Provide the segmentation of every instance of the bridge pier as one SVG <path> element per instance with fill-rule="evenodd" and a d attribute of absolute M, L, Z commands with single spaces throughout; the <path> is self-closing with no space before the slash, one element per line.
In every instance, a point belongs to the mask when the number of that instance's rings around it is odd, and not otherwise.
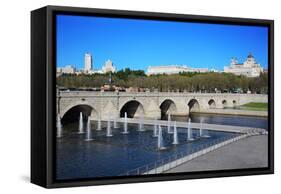
<path fill-rule="evenodd" d="M 160 119 L 161 117 L 161 113 L 160 109 L 156 110 L 155 108 L 154 110 L 150 110 L 145 113 L 145 118 L 156 119 Z"/>

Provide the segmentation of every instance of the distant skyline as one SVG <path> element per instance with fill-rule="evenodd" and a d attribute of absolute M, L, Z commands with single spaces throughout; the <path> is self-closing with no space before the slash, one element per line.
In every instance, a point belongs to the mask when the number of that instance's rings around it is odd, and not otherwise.
<path fill-rule="evenodd" d="M 110 18 L 86 16 L 77 16 L 57 15 L 57 66 L 62 67 L 68 65 L 74 65 L 78 69 L 84 69 L 84 54 L 87 52 L 92 53 L 94 69 L 101 69 L 107 59 L 112 60 L 115 67 L 119 70 L 128 67 L 132 69 L 140 69 L 146 71 L 148 66 L 169 65 L 185 65 L 195 68 L 205 68 L 223 70 L 223 67 L 229 65 L 231 57 L 236 57 L 240 63 L 244 62 L 249 53 L 253 54 L 257 62 L 261 64 L 263 68 L 268 68 L 268 31 L 267 27 L 214 24 L 193 23 L 181 22 L 132 19 Z"/>

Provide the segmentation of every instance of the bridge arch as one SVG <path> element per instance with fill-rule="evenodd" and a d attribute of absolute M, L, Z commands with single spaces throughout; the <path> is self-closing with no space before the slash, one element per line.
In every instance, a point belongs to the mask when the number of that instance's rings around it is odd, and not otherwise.
<path fill-rule="evenodd" d="M 129 118 L 140 117 L 141 115 L 145 115 L 144 106 L 139 101 L 135 100 L 131 100 L 127 102 L 122 106 L 122 107 L 120 111 L 120 117 L 124 117 L 125 113 L 126 111 L 127 113 L 127 117 Z"/>
<path fill-rule="evenodd" d="M 92 118 L 97 116 L 98 114 L 97 112 L 91 105 L 87 104 L 77 104 L 70 107 L 70 105 L 64 112 L 61 116 L 62 120 L 62 124 L 76 122 L 78 122 L 80 114 L 80 112 L 82 112 L 83 118 L 85 121 L 89 116 Z"/>
<path fill-rule="evenodd" d="M 189 112 L 198 111 L 200 110 L 200 105 L 198 101 L 199 100 L 194 99 L 190 99 L 192 100 L 189 100 L 188 104 L 189 110 Z"/>
<path fill-rule="evenodd" d="M 237 108 L 237 102 L 238 101 L 234 100 L 232 101 L 234 109 L 236 106 Z"/>
<path fill-rule="evenodd" d="M 161 117 L 165 117 L 166 115 L 170 113 L 171 114 L 175 113 L 177 110 L 177 109 L 176 105 L 174 101 L 170 99 L 168 99 L 164 100 L 160 105 L 161 115 Z"/>
<path fill-rule="evenodd" d="M 216 108 L 216 103 L 214 99 L 210 99 L 208 102 L 209 108 L 211 109 Z"/>
<path fill-rule="evenodd" d="M 225 100 L 222 100 L 222 107 L 225 108 L 227 107 L 227 100 L 223 99 Z"/>

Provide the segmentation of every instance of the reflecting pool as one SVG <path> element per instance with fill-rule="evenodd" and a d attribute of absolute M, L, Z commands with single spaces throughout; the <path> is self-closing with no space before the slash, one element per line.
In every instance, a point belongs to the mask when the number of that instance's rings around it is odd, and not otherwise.
<path fill-rule="evenodd" d="M 56 149 L 56 178 L 59 180 L 85 178 L 106 177 L 130 174 L 128 172 L 145 165 L 152 164 L 156 161 L 171 157 L 177 154 L 185 152 L 186 153 L 191 152 L 203 145 L 209 145 L 216 141 L 227 138 L 232 138 L 241 134 L 235 133 L 212 131 L 208 131 L 209 138 L 199 138 L 199 129 L 192 129 L 192 135 L 195 141 L 187 141 L 187 129 L 183 128 L 177 127 L 178 139 L 178 144 L 173 144 L 174 138 L 173 134 L 167 132 L 167 127 L 162 126 L 163 145 L 167 149 L 157 150 L 157 137 L 153 137 L 154 125 L 143 125 L 144 131 L 140 131 L 138 125 L 128 123 L 128 134 L 123 134 L 123 123 L 117 123 L 119 128 L 114 128 L 112 123 L 111 132 L 112 136 L 106 137 L 107 129 L 107 122 L 102 122 L 102 130 L 98 131 L 98 123 L 93 121 L 91 123 L 92 141 L 85 141 L 86 134 L 78 134 L 79 124 L 77 120 L 77 123 L 69 124 L 63 126 L 63 133 L 61 138 L 57 138 Z M 191 116 L 193 122 L 199 122 L 203 116 L 205 123 L 211 123 L 232 125 L 236 125 L 267 128 L 267 118 L 232 116 L 198 115 L 195 114 Z M 188 118 L 184 118 L 172 117 L 172 120 L 180 120 L 187 121 Z M 84 125 L 86 128 L 86 122 L 84 121 Z"/>

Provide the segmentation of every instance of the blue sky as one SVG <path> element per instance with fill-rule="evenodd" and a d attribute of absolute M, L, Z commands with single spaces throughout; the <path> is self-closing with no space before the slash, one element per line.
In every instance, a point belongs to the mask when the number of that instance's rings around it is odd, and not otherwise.
<path fill-rule="evenodd" d="M 159 21 L 132 19 L 125 19 L 85 16 L 77 16 L 57 15 L 57 66 L 61 67 L 70 64 L 75 65 L 76 68 L 82 69 L 84 65 L 84 53 L 89 52 L 93 55 L 94 69 L 100 69 L 107 59 L 111 59 L 118 70 L 128 67 L 132 69 L 141 69 L 146 71 L 148 66 L 167 65 L 175 64 L 193 67 L 212 68 L 222 70 L 224 66 L 229 64 L 231 57 L 237 57 L 239 61 L 243 63 L 250 51 L 254 55 L 256 59 L 263 67 L 267 68 L 268 56 L 268 29 L 264 27 L 212 24 L 193 23 L 168 21 Z"/>

